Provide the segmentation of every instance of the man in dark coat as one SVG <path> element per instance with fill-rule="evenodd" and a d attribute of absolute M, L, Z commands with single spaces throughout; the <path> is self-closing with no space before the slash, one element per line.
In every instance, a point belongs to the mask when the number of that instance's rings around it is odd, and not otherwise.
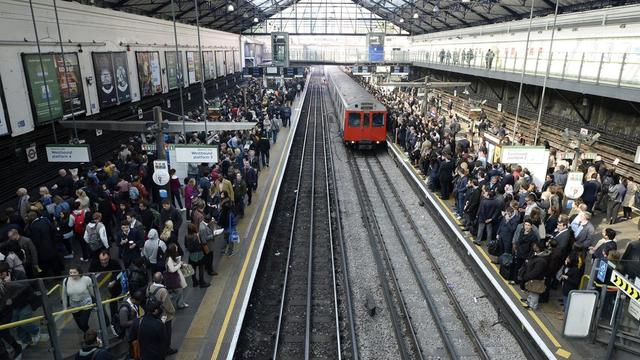
<path fill-rule="evenodd" d="M 476 179 L 474 179 L 468 182 L 468 186 L 467 193 L 465 197 L 464 218 L 465 227 L 471 230 L 475 225 L 477 218 L 478 209 L 480 204 L 481 195 L 481 190 Z"/>
<path fill-rule="evenodd" d="M 245 159 L 244 162 L 244 166 L 242 170 L 242 176 L 246 182 L 247 188 L 247 195 L 248 201 L 247 205 L 251 204 L 252 197 L 252 193 L 256 191 L 257 187 L 258 178 L 256 170 L 250 165 L 249 161 Z"/>
<path fill-rule="evenodd" d="M 169 200 L 165 199 L 162 203 L 162 209 L 160 213 L 160 220 L 161 224 L 159 225 L 162 230 L 166 221 L 171 220 L 173 223 L 174 229 L 173 231 L 177 237 L 178 233 L 183 221 L 180 213 L 170 204 Z"/>
<path fill-rule="evenodd" d="M 63 265 L 54 240 L 54 229 L 49 219 L 43 216 L 37 214 L 32 211 L 28 213 L 29 226 L 27 230 L 28 234 L 36 249 L 38 258 L 38 265 L 41 272 L 35 275 L 39 277 L 48 276 L 58 276 L 63 269 Z"/>
<path fill-rule="evenodd" d="M 163 311 L 161 306 L 161 302 L 157 301 L 154 297 L 150 297 L 147 301 L 145 308 L 145 313 L 143 317 L 134 320 L 131 326 L 129 334 L 129 343 L 138 339 L 140 346 L 141 360 L 161 360 L 165 359 L 167 355 L 169 338 L 166 331 L 165 325 L 161 319 Z"/>
<path fill-rule="evenodd" d="M 446 201 L 449 197 L 453 187 L 452 180 L 453 182 L 453 173 L 455 169 L 455 163 L 451 160 L 451 155 L 445 154 L 442 158 L 439 169 L 439 178 L 441 193 L 440 197 Z"/>
<path fill-rule="evenodd" d="M 121 224 L 120 230 L 117 237 L 117 242 L 120 249 L 120 256 L 126 268 L 136 259 L 141 257 L 141 250 L 144 245 L 144 238 L 140 232 L 132 230 L 128 221 L 124 220 Z"/>
<path fill-rule="evenodd" d="M 583 193 L 581 197 L 584 202 L 587 206 L 587 211 L 592 212 L 598 196 L 598 194 L 601 190 L 602 186 L 597 179 L 598 175 L 597 173 L 593 173 L 588 181 L 584 185 L 584 189 Z"/>
<path fill-rule="evenodd" d="M 486 238 L 491 241 L 493 234 L 493 225 L 497 223 L 498 218 L 503 203 L 495 198 L 495 192 L 492 190 L 486 190 L 484 193 L 484 199 L 481 200 L 478 212 L 478 230 L 476 240 L 474 240 L 474 244 L 478 245 L 482 245 L 482 242 L 485 228 L 487 233 Z"/>

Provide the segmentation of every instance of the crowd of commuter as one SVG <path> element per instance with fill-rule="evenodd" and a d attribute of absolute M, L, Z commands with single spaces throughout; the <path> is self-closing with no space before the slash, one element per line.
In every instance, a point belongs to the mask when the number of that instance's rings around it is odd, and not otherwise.
<path fill-rule="evenodd" d="M 96 298 L 97 280 L 107 288 L 107 298 L 125 297 L 104 307 L 105 320 L 113 335 L 132 343 L 130 357 L 138 359 L 161 359 L 178 351 L 171 346 L 171 324 L 178 311 L 187 307 L 184 290 L 190 286 L 204 288 L 211 285 L 222 257 L 235 255 L 234 244 L 239 241 L 236 225 L 258 188 L 258 173 L 269 166 L 269 153 L 280 129 L 290 125 L 291 104 L 304 87 L 304 81 L 296 79 L 264 88 L 261 81 L 251 80 L 244 91 L 239 90 L 228 93 L 219 101 L 219 114 L 222 121 L 257 121 L 257 126 L 250 131 L 220 132 L 213 136 L 218 145 L 219 161 L 214 164 L 189 163 L 184 178 L 179 178 L 175 169 L 170 169 L 169 197 L 153 181 L 155 153 L 143 150 L 144 141 L 152 138 L 132 137 L 115 152 L 109 160 L 82 164 L 75 169 L 60 169 L 58 178 L 51 184 L 33 189 L 18 188 L 16 205 L 7 207 L 0 215 L 0 323 L 4 324 L 33 317 L 42 305 L 37 283 L 29 280 L 46 277 L 47 286 L 59 285 L 62 309 L 81 309 L 72 313 L 74 321 L 83 334 L 83 343 L 77 359 L 112 359 L 109 349 L 102 346 L 97 332 L 89 326 Z M 0 358 L 20 358 L 22 350 L 40 341 L 39 322 L 0 331 Z M 204 133 L 192 133 L 184 139 L 165 135 L 167 142 L 202 143 L 207 140 Z"/>
<path fill-rule="evenodd" d="M 437 109 L 424 116 L 415 92 L 390 91 L 366 85 L 389 109 L 389 132 L 411 161 L 427 179 L 428 187 L 443 200 L 453 199 L 453 214 L 475 239 L 474 244 L 485 247 L 500 267 L 501 276 L 520 287 L 528 296 L 522 298 L 523 306 L 536 310 L 540 302 L 548 302 L 551 289 L 560 289 L 565 303 L 568 292 L 579 287 L 582 275 L 593 260 L 618 260 L 622 265 L 617 269 L 633 276 L 640 275 L 640 238 L 623 249 L 618 249 L 615 231 L 605 226 L 630 219 L 632 206 L 638 205 L 638 187 L 633 178 L 618 175 L 614 166 L 597 158 L 592 162 L 581 162 L 576 169 L 584 174 L 584 192 L 580 198 L 570 200 L 564 194 L 570 163 L 556 157 L 556 151 L 552 148 L 545 180 L 541 187 L 535 185 L 531 172 L 518 164 L 503 164 L 488 158 L 489 151 L 481 136 L 485 131 L 500 139 L 500 145 L 525 144 L 524 136 L 517 134 L 514 138 L 507 132 L 506 125 L 489 121 L 484 113 L 471 130 L 462 131 L 461 120 L 453 110 L 452 100 L 444 105 L 438 97 L 430 97 L 427 109 Z M 597 211 L 605 217 L 600 241 L 592 218 Z"/>

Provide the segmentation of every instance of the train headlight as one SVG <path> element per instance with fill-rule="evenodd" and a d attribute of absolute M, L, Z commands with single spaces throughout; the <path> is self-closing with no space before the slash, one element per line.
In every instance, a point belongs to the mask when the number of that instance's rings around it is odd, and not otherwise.
<path fill-rule="evenodd" d="M 376 141 L 376 144 L 380 144 L 380 141 Z"/>
<path fill-rule="evenodd" d="M 353 141 L 350 143 L 355 144 L 355 141 Z"/>

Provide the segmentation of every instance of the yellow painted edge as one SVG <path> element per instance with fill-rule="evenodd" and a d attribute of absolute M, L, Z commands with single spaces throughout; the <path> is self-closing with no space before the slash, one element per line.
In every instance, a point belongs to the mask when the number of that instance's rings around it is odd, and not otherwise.
<path fill-rule="evenodd" d="M 221 328 L 218 334 L 215 346 L 211 358 L 213 360 L 217 359 L 227 330 L 230 319 L 236 304 L 239 293 L 254 247 L 263 222 L 265 213 L 276 182 L 277 177 L 276 174 L 280 171 L 283 164 L 286 150 L 289 142 L 292 142 L 295 135 L 295 130 L 284 147 L 275 173 L 270 185 L 269 190 L 253 235 L 241 270 L 232 296 Z"/>
<path fill-rule="evenodd" d="M 561 344 L 559 342 L 538 316 L 533 310 L 529 310 L 528 313 L 538 325 L 553 344 L 554 346 L 558 347 L 556 354 L 560 353 L 563 354 L 567 354 L 567 359 L 571 354 L 571 353 L 563 349 Z M 453 213 L 444 201 L 434 194 L 434 198 L 439 202 L 444 209 L 456 223 L 461 224 L 455 217 Z M 479 252 L 497 273 L 499 269 L 496 265 L 491 263 L 491 259 L 488 255 L 483 248 L 478 248 Z M 504 279 L 501 276 L 499 277 L 510 291 L 519 299 L 520 295 L 518 291 L 510 284 Z M 391 145 L 397 148 L 399 152 L 399 150 L 395 144 Z"/>
<path fill-rule="evenodd" d="M 559 348 L 556 352 L 555 354 L 561 357 L 566 358 L 568 359 L 571 355 L 571 353 L 561 348 Z"/>

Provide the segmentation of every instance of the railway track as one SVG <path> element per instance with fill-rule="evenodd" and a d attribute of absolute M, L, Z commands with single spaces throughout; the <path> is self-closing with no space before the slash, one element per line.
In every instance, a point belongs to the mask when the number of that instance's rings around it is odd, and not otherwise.
<path fill-rule="evenodd" d="M 304 142 L 302 151 L 303 155 L 298 174 L 298 181 L 293 211 L 293 222 L 290 230 L 288 250 L 276 332 L 272 359 L 342 359 L 343 350 L 341 345 L 340 322 L 340 314 L 338 308 L 338 295 L 333 227 L 331 212 L 329 164 L 324 109 L 320 100 L 321 88 L 316 83 L 311 89 L 310 109 L 307 114 Z"/>
<path fill-rule="evenodd" d="M 489 359 L 488 355 L 436 261 L 415 223 L 411 214 L 403 203 L 388 174 L 377 157 L 356 155 L 353 151 L 349 155 L 350 166 L 363 214 L 371 231 L 370 241 L 379 265 L 378 275 L 381 280 L 381 285 L 390 289 L 384 291 L 386 304 L 390 311 L 402 359 L 418 359 L 447 357 L 453 359 L 466 358 Z M 433 337 L 436 332 L 440 336 L 435 342 Z M 429 314 L 430 319 L 425 319 L 425 314 Z"/>

